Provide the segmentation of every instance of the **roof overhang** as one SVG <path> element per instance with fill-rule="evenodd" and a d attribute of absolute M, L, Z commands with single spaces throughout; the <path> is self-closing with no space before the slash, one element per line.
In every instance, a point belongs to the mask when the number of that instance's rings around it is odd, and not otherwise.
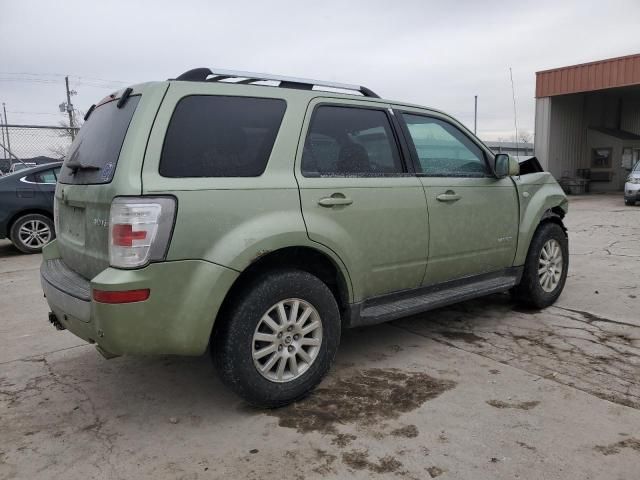
<path fill-rule="evenodd" d="M 626 56 L 548 70 L 536 72 L 536 98 L 603 90 L 636 85 L 640 85 L 640 54 Z"/>

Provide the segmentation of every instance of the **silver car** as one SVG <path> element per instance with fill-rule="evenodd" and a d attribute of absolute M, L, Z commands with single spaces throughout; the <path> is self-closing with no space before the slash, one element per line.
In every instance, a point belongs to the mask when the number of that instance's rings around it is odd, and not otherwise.
<path fill-rule="evenodd" d="M 640 201 L 640 162 L 637 162 L 627 178 L 624 188 L 624 199 L 626 205 L 635 205 L 636 201 Z"/>

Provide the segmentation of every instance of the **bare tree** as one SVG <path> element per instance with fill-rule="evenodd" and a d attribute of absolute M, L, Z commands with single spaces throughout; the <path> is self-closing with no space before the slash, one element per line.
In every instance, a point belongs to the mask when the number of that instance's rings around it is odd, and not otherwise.
<path fill-rule="evenodd" d="M 523 143 L 531 143 L 533 139 L 533 138 L 530 132 L 526 130 L 523 130 L 519 132 L 519 141 Z"/>
<path fill-rule="evenodd" d="M 64 159 L 70 146 L 78 132 L 80 127 L 82 126 L 84 114 L 78 110 L 74 110 L 74 127 L 72 128 L 69 124 L 68 119 L 62 120 L 58 122 L 59 126 L 62 127 L 59 131 L 59 136 L 64 140 L 62 145 L 53 146 L 49 148 L 50 153 L 60 159 Z"/>

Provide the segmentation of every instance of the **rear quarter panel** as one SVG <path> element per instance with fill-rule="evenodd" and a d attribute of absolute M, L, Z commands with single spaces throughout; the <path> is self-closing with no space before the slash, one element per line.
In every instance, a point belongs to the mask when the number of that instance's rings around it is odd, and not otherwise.
<path fill-rule="evenodd" d="M 52 194 L 46 194 L 38 184 L 21 182 L 20 179 L 34 172 L 29 171 L 22 174 L 4 178 L 0 177 L 0 238 L 4 238 L 9 236 L 9 230 L 14 220 L 18 217 L 29 212 L 37 212 L 45 214 L 53 219 L 53 205 Z"/>

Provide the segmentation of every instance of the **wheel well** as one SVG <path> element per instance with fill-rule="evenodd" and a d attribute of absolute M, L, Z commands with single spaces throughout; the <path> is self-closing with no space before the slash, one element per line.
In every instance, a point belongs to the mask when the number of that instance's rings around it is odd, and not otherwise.
<path fill-rule="evenodd" d="M 28 209 L 20 211 L 14 214 L 11 218 L 7 224 L 7 237 L 9 237 L 12 228 L 14 223 L 20 218 L 26 215 L 31 214 L 39 214 L 43 215 L 47 217 L 52 221 L 54 220 L 52 214 L 46 210 L 34 208 L 32 209 Z"/>
<path fill-rule="evenodd" d="M 550 209 L 546 210 L 542 217 L 540 221 L 540 226 L 544 223 L 551 222 L 558 224 L 562 228 L 566 236 L 567 229 L 563 222 L 563 219 L 566 213 L 558 206 L 557 206 Z"/>
<path fill-rule="evenodd" d="M 233 300 L 250 282 L 258 276 L 266 273 L 271 270 L 286 268 L 298 269 L 309 273 L 317 277 L 328 286 L 336 299 L 341 313 L 347 308 L 349 301 L 348 287 L 345 279 L 340 270 L 331 258 L 317 250 L 307 247 L 289 247 L 266 253 L 259 257 L 244 270 L 236 280 L 227 294 L 218 314 L 218 319 L 222 316 Z M 214 324 L 213 335 L 221 322 L 216 321 Z"/>

